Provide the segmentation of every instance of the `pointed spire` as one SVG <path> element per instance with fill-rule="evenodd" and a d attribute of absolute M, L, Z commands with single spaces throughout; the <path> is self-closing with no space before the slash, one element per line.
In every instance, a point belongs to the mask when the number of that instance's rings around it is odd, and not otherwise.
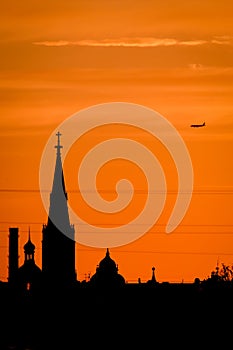
<path fill-rule="evenodd" d="M 31 241 L 30 234 L 30 227 L 29 225 L 28 232 L 28 241 Z"/>
<path fill-rule="evenodd" d="M 156 285 L 159 283 L 156 281 L 155 274 L 155 268 L 153 265 L 152 270 L 152 275 L 151 279 L 147 281 L 147 283 L 152 285 Z"/>
<path fill-rule="evenodd" d="M 60 153 L 60 149 L 64 147 L 60 144 L 60 138 L 62 134 L 58 131 L 56 134 L 57 138 L 57 145 L 55 145 L 56 150 L 57 148 L 57 153 L 61 154 Z"/>
<path fill-rule="evenodd" d="M 33 252 L 35 249 L 35 245 L 32 243 L 31 238 L 30 232 L 30 228 L 29 226 L 28 233 L 28 240 L 25 244 L 24 246 L 24 250 L 27 252 Z"/>
<path fill-rule="evenodd" d="M 152 267 L 152 281 L 156 281 L 155 274 L 155 267 Z"/>
<path fill-rule="evenodd" d="M 63 147 L 60 139 L 62 134 L 58 131 L 56 134 L 57 138 L 57 144 L 54 146 L 57 150 L 55 169 L 52 190 L 50 196 L 50 208 L 49 212 L 48 223 L 52 222 L 61 232 L 73 237 L 73 228 L 71 228 L 69 217 L 67 199 L 68 199 L 67 194 L 65 187 L 64 175 L 63 172 L 61 154 L 61 150 Z"/>
<path fill-rule="evenodd" d="M 34 261 L 34 256 L 35 246 L 31 241 L 30 232 L 30 228 L 29 226 L 28 236 L 28 240 L 24 245 L 25 261 L 32 260 Z"/>
<path fill-rule="evenodd" d="M 47 225 L 43 225 L 42 254 L 42 270 L 44 273 L 45 279 L 49 286 L 56 285 L 59 283 L 64 286 L 68 284 L 72 283 L 76 280 L 75 263 L 75 234 L 74 225 L 70 224 L 67 195 L 65 187 L 61 150 L 63 147 L 61 144 L 61 134 L 59 131 L 56 133 L 57 141 L 54 147 L 57 150 L 55 163 L 53 183 L 50 195 L 50 204 Z"/>
<path fill-rule="evenodd" d="M 57 138 L 57 145 L 53 146 L 57 149 L 57 154 L 55 171 L 53 185 L 52 193 L 53 192 L 59 193 L 65 195 L 65 196 L 67 200 L 67 194 L 65 189 L 65 185 L 63 171 L 61 157 L 61 151 L 60 151 L 63 147 L 60 142 L 60 138 L 62 134 L 58 131 L 56 134 Z"/>

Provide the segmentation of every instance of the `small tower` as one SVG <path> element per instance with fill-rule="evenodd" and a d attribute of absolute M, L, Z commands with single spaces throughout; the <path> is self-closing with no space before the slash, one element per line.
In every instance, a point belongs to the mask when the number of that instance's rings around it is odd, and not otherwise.
<path fill-rule="evenodd" d="M 23 265 L 18 268 L 17 277 L 17 281 L 18 287 L 19 287 L 23 290 L 29 290 L 37 288 L 41 286 L 42 278 L 42 272 L 40 268 L 36 265 L 34 256 L 35 250 L 35 246 L 31 241 L 30 233 L 30 229 L 29 228 L 28 241 L 25 243 L 24 248 L 24 261 Z"/>
<path fill-rule="evenodd" d="M 18 228 L 16 227 L 12 228 L 9 228 L 9 253 L 8 260 L 9 258 L 8 273 L 8 280 L 9 284 L 14 285 L 16 281 L 16 277 L 17 273 L 19 260 L 18 249 Z"/>
<path fill-rule="evenodd" d="M 26 263 L 30 261 L 33 263 L 35 262 L 34 257 L 35 250 L 35 246 L 31 241 L 30 233 L 30 229 L 29 227 L 29 232 L 28 239 L 27 243 L 24 246 L 24 262 Z"/>
<path fill-rule="evenodd" d="M 148 284 L 153 285 L 157 285 L 158 282 L 156 281 L 155 274 L 155 268 L 153 265 L 152 270 L 152 275 L 151 279 L 147 281 Z"/>

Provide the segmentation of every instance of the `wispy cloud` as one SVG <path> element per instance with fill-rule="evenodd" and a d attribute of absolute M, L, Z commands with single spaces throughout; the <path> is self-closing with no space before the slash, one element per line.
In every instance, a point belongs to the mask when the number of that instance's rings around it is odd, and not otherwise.
<path fill-rule="evenodd" d="M 226 45 L 230 45 L 232 42 L 233 38 L 232 36 L 228 36 L 226 35 L 224 36 L 214 36 L 213 40 L 212 41 L 213 44 Z"/>
<path fill-rule="evenodd" d="M 74 43 L 76 42 L 65 41 L 63 40 L 59 40 L 57 41 L 45 41 L 37 42 L 33 42 L 34 45 L 47 46 L 56 47 L 65 46 L 78 45 Z"/>
<path fill-rule="evenodd" d="M 33 42 L 34 45 L 37 45 L 51 47 L 74 46 L 97 47 L 135 47 L 142 48 L 150 47 L 154 47 L 185 46 L 198 46 L 206 44 L 231 44 L 231 40 L 224 37 L 216 37 L 212 40 L 187 40 L 183 41 L 172 38 L 164 38 L 142 37 L 135 38 L 126 38 L 112 39 L 92 40 L 88 40 L 70 41 L 66 40 L 48 41 L 50 40 Z"/>
<path fill-rule="evenodd" d="M 204 68 L 204 66 L 202 64 L 198 63 L 191 63 L 190 65 L 189 63 L 189 68 L 196 71 L 197 70 L 203 70 Z"/>

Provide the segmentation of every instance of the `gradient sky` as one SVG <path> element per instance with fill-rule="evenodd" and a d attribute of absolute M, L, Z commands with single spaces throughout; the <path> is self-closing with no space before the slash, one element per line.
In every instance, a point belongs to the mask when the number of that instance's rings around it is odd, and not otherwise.
<path fill-rule="evenodd" d="M 187 145 L 192 160 L 194 172 L 194 190 L 190 208 L 179 226 L 170 236 L 163 232 L 173 200 L 171 195 L 166 209 L 152 230 L 133 243 L 110 250 L 111 257 L 118 263 L 120 273 L 129 281 L 135 281 L 140 277 L 143 282 L 151 278 L 151 268 L 155 265 L 157 281 L 193 281 L 195 277 L 207 278 L 218 262 L 232 265 L 233 261 L 233 220 L 232 216 L 233 176 L 232 152 L 233 143 L 233 1 L 151 1 L 121 1 L 34 1 L 30 4 L 24 0 L 19 3 L 14 0 L 1 4 L 0 22 L 1 68 L 0 88 L 1 92 L 0 145 L 1 172 L 0 181 L 0 280 L 7 280 L 8 250 L 8 227 L 19 227 L 20 253 L 20 264 L 24 263 L 22 245 L 26 242 L 29 226 L 32 240 L 36 245 L 36 263 L 41 266 L 41 237 L 42 226 L 47 220 L 47 215 L 42 203 L 39 191 L 39 169 L 42 153 L 48 139 L 60 123 L 81 109 L 107 102 L 128 102 L 146 106 L 157 111 L 173 124 Z M 96 266 L 105 254 L 105 249 L 97 249 L 77 244 L 76 260 L 78 279 L 83 280 L 86 274 L 95 272 Z M 190 128 L 190 124 L 205 122 L 207 127 L 196 129 Z M 65 173 L 68 193 L 70 182 L 71 173 Z M 77 199 L 70 193 L 69 197 L 79 211 Z M 169 162 L 165 156 L 162 162 L 165 170 Z M 170 192 L 175 190 L 172 180 Z M 146 142 L 146 138 L 142 135 L 141 141 Z M 108 185 L 106 174 L 104 184 Z"/>

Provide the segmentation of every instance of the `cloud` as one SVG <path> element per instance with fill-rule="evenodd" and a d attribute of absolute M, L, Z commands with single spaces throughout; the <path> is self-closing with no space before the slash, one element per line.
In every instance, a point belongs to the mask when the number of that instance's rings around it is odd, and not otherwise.
<path fill-rule="evenodd" d="M 204 69 L 204 66 L 202 64 L 198 63 L 191 63 L 190 65 L 189 63 L 189 68 L 193 70 L 200 70 Z"/>
<path fill-rule="evenodd" d="M 197 46 L 201 45 L 206 44 L 209 42 L 205 40 L 191 40 L 189 41 L 182 41 L 178 42 L 179 45 L 188 46 Z"/>
<path fill-rule="evenodd" d="M 46 46 L 56 47 L 65 46 L 75 45 L 71 43 L 73 42 L 66 41 L 60 40 L 58 41 L 46 41 L 36 42 L 32 43 L 35 45 Z"/>
<path fill-rule="evenodd" d="M 141 48 L 158 47 L 181 46 L 198 46 L 206 44 L 229 44 L 231 43 L 229 39 L 227 41 L 225 37 L 214 37 L 214 39 L 209 41 L 207 40 L 189 40 L 183 41 L 172 38 L 164 38 L 142 37 L 138 37 L 134 38 L 123 38 L 113 39 L 91 40 L 67 41 L 68 40 L 48 41 L 41 41 L 33 42 L 34 45 L 37 45 L 51 47 L 74 46 L 95 47 L 134 47 Z"/>
<path fill-rule="evenodd" d="M 213 44 L 226 45 L 230 45 L 232 44 L 233 36 L 225 35 L 221 36 L 214 36 L 213 40 L 211 41 Z"/>
<path fill-rule="evenodd" d="M 228 40 L 218 40 L 214 39 L 210 42 L 213 44 L 224 45 L 229 45 L 232 43 Z"/>

